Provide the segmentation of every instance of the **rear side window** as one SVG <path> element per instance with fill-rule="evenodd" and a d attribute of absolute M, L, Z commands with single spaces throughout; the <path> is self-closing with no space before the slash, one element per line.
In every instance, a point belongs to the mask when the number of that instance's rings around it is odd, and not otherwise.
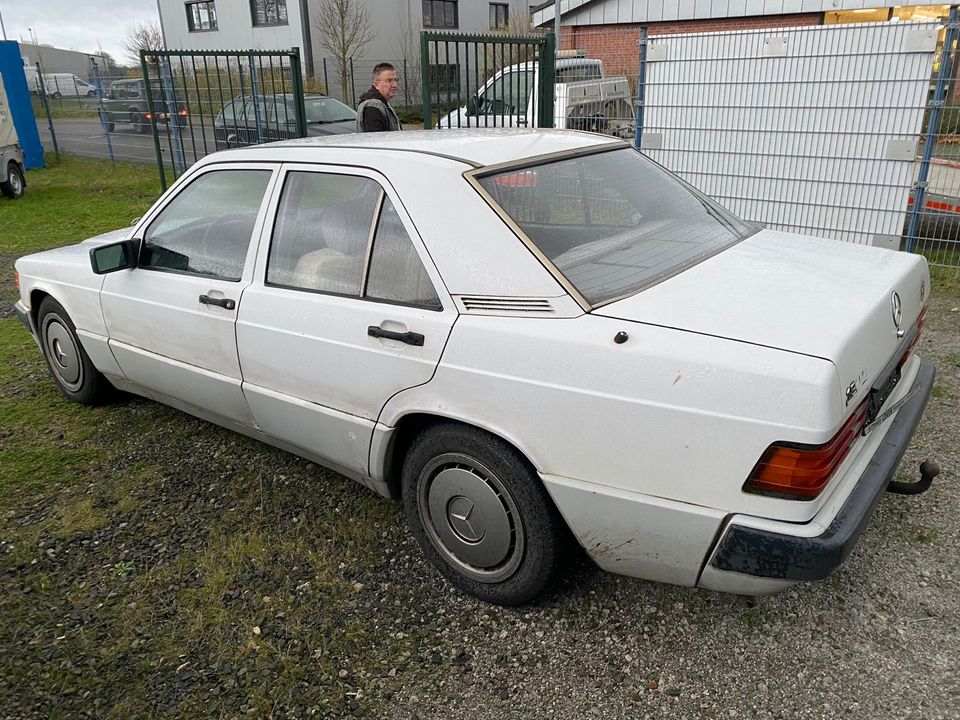
<path fill-rule="evenodd" d="M 147 229 L 141 251 L 139 265 L 143 268 L 197 275 L 236 282 L 241 278 L 252 233 L 271 173 L 267 170 L 218 170 L 205 173 L 192 182 L 169 203 Z"/>
<path fill-rule="evenodd" d="M 440 301 L 416 250 L 393 204 L 376 181 L 359 176 L 294 171 L 287 175 L 278 209 L 269 256 L 266 284 L 293 289 L 356 297 L 441 310 Z"/>

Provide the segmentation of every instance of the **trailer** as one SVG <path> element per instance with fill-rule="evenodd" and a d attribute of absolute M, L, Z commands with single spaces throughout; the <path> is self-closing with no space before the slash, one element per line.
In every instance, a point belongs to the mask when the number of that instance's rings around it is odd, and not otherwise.
<path fill-rule="evenodd" d="M 2 75 L 0 75 L 0 192 L 8 198 L 17 199 L 23 195 L 26 184 L 24 169 L 24 156 L 14 124 L 13 115 L 7 97 Z"/>

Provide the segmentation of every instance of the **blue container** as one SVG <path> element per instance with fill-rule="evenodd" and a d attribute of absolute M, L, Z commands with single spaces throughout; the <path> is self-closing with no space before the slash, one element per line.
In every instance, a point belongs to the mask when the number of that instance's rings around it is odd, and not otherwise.
<path fill-rule="evenodd" d="M 24 164 L 27 169 L 45 168 L 44 156 L 28 87 L 23 67 L 23 63 L 18 43 L 14 41 L 0 41 L 0 69 L 8 102 L 11 109 L 19 143 L 24 153 Z"/>

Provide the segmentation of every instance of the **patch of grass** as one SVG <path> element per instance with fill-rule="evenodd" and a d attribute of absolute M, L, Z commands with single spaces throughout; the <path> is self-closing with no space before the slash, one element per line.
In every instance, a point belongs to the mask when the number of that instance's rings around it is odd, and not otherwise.
<path fill-rule="evenodd" d="M 950 393 L 943 385 L 939 384 L 935 384 L 931 391 L 931 397 L 938 399 L 944 399 L 950 397 Z"/>
<path fill-rule="evenodd" d="M 960 300 L 960 268 L 931 266 L 930 269 L 932 289 L 932 293 L 937 296 L 944 297 L 949 297 Z"/>
<path fill-rule="evenodd" d="M 0 255 L 18 256 L 31 252 L 74 243 L 96 234 L 130 225 L 131 221 L 145 212 L 160 194 L 159 176 L 156 167 L 85 159 L 64 155 L 59 160 L 49 153 L 46 158 L 47 168 L 27 171 L 27 187 L 23 198 L 13 202 L 4 200 L 0 217 Z"/>

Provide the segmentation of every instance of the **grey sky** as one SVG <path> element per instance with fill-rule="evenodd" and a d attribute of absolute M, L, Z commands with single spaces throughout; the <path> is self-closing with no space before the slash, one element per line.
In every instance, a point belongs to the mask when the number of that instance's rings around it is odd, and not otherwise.
<path fill-rule="evenodd" d="M 121 63 L 130 63 L 123 48 L 125 38 L 131 26 L 138 22 L 158 20 L 156 0 L 0 0 L 0 12 L 8 39 L 30 41 L 28 28 L 32 28 L 40 43 L 87 52 L 98 52 L 98 45 Z"/>

